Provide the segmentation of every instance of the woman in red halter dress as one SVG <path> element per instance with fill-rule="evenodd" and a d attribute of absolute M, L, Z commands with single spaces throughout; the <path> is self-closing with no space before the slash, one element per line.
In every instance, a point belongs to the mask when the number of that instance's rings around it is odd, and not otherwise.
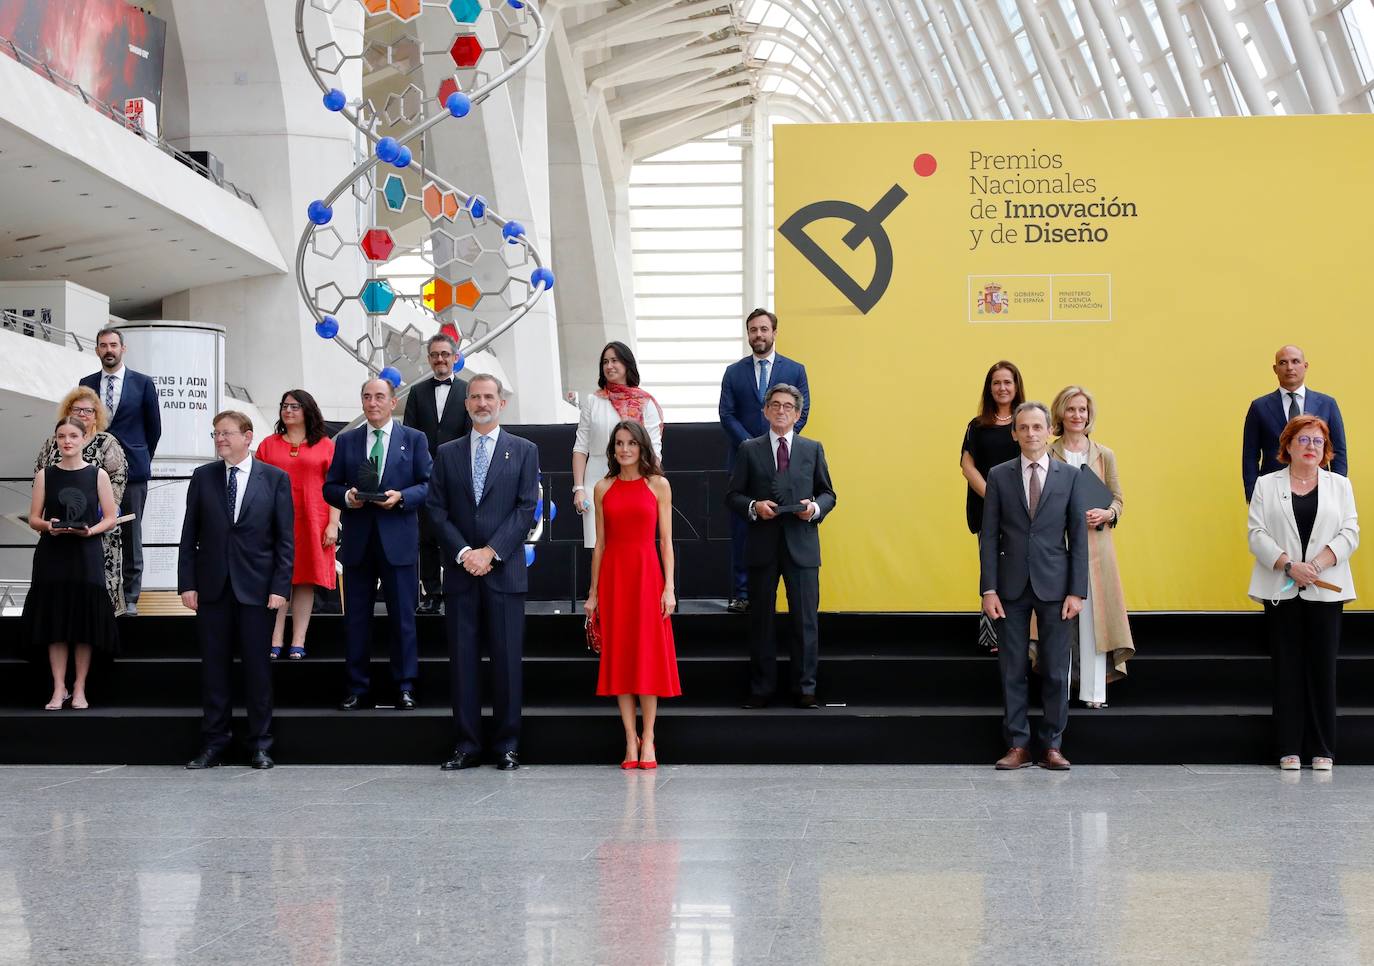
<path fill-rule="evenodd" d="M 607 455 L 611 473 L 595 485 L 596 539 L 586 611 L 599 622 L 602 645 L 597 695 L 616 695 L 626 738 L 626 751 L 621 768 L 657 768 L 654 735 L 658 698 L 681 695 L 670 616 L 676 608 L 671 523 L 671 491 L 642 424 L 624 420 L 613 429 Z M 643 717 L 642 734 L 636 731 L 636 704 Z"/>

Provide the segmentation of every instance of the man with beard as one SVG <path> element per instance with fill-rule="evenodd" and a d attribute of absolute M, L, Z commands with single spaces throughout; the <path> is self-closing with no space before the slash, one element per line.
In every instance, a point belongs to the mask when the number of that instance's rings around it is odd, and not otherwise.
<path fill-rule="evenodd" d="M 123 592 L 128 616 L 138 615 L 136 603 L 140 594 L 143 567 L 142 522 L 153 458 L 161 434 L 160 403 L 151 379 L 147 375 L 125 368 L 123 359 L 126 349 L 121 332 L 108 327 L 97 334 L 96 350 L 103 369 L 80 380 L 80 384 L 95 390 L 103 401 L 110 420 L 108 431 L 120 444 L 124 451 L 128 466 L 128 477 L 120 507 L 121 515 L 133 514 L 135 519 L 123 525 Z"/>
<path fill-rule="evenodd" d="M 775 352 L 777 317 L 764 308 L 755 308 L 745 321 L 747 337 L 752 354 L 727 367 L 722 382 L 719 409 L 719 419 L 728 441 L 727 470 L 733 472 L 739 447 L 746 440 L 763 435 L 769 427 L 764 412 L 764 401 L 770 387 L 786 383 L 799 389 L 802 395 L 801 411 L 792 430 L 800 434 L 807 421 L 810 408 L 809 390 L 805 366 Z M 748 612 L 749 600 L 745 547 L 749 528 L 747 520 L 737 514 L 731 514 L 731 555 L 732 571 L 729 610 L 736 613 Z"/>
<path fill-rule="evenodd" d="M 435 463 L 426 508 L 443 550 L 445 609 L 456 742 L 453 756 L 440 766 L 446 771 L 463 770 L 481 764 L 480 654 L 484 649 L 490 659 L 493 720 L 490 751 L 499 771 L 519 768 L 518 747 L 521 714 L 523 637 L 527 578 L 523 544 L 534 519 L 538 490 L 538 450 L 532 442 L 502 430 L 498 422 L 506 401 L 498 377 L 479 373 L 468 382 L 466 406 L 472 425 L 470 434 L 441 446 Z"/>

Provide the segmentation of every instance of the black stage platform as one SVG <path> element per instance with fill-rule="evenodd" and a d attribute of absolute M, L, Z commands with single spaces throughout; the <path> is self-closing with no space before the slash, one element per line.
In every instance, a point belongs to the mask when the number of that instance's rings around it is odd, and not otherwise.
<path fill-rule="evenodd" d="M 711 612 L 674 618 L 684 698 L 665 702 L 657 733 L 663 763 L 990 763 L 1001 753 L 999 688 L 995 660 L 975 650 L 976 618 L 971 614 L 822 614 L 819 695 L 831 707 L 805 712 L 786 705 L 756 712 L 737 708 L 746 688 L 747 617 Z M 1257 614 L 1136 614 L 1131 621 L 1139 651 L 1127 680 L 1109 686 L 1109 709 L 1072 711 L 1064 752 L 1077 764 L 1269 762 L 1270 667 Z M 121 618 L 124 656 L 98 664 L 91 674 L 92 711 L 41 711 L 50 691 L 45 668 L 12 656 L 19 618 L 0 618 L 0 763 L 181 763 L 198 749 L 198 662 L 192 617 Z M 452 747 L 442 618 L 419 618 L 421 673 L 416 713 L 381 709 L 348 714 L 334 710 L 345 689 L 341 617 L 318 615 L 312 623 L 307 661 L 275 666 L 277 761 L 295 764 L 437 764 Z M 594 697 L 597 661 L 584 647 L 579 615 L 530 614 L 527 633 L 523 757 L 527 763 L 615 763 L 624 747 L 612 700 Z M 1339 762 L 1374 764 L 1374 613 L 1348 614 L 1339 672 L 1342 704 Z M 385 656 L 376 652 L 373 681 L 388 681 Z"/>

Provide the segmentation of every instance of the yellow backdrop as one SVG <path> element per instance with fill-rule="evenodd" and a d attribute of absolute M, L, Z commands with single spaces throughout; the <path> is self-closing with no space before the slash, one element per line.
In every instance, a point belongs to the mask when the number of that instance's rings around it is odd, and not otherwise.
<path fill-rule="evenodd" d="M 989 364 L 1006 357 L 1022 368 L 1029 398 L 1049 402 L 1066 383 L 1085 384 L 1097 397 L 1096 439 L 1117 453 L 1126 506 L 1115 537 L 1129 606 L 1137 610 L 1253 609 L 1245 595 L 1250 567 L 1240 466 L 1241 428 L 1250 400 L 1277 387 L 1271 368 L 1274 350 L 1291 341 L 1307 350 L 1309 387 L 1336 396 L 1344 415 L 1357 502 L 1372 509 L 1370 445 L 1370 260 L 1374 247 L 1374 117 L 1330 116 L 1142 121 L 788 125 L 775 127 L 775 221 L 779 226 L 805 205 L 834 199 L 870 209 L 896 185 L 907 194 L 881 221 L 894 252 L 892 281 L 876 305 L 864 314 L 781 232 L 775 237 L 779 350 L 808 367 L 813 409 L 805 434 L 824 443 L 840 503 L 823 527 L 822 608 L 829 610 L 971 610 L 978 604 L 976 541 L 966 530 L 959 446 Z M 804 227 L 805 234 L 863 288 L 874 274 L 874 244 L 845 234 L 853 224 L 830 216 Z M 1362 549 L 1353 558 L 1356 589 L 1374 601 L 1374 549 Z M 1046 224 L 1088 234 L 1089 240 L 1045 241 Z"/>

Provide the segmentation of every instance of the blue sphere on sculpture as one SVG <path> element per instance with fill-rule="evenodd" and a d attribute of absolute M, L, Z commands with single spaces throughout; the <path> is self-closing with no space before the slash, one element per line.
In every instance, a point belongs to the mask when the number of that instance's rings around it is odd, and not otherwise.
<path fill-rule="evenodd" d="M 315 200 L 310 203 L 307 209 L 307 214 L 310 221 L 314 224 L 320 226 L 328 224 L 332 218 L 332 209 L 321 200 Z"/>
<path fill-rule="evenodd" d="M 524 553 L 525 563 L 527 567 L 531 566 L 536 558 L 535 549 L 533 545 L 527 544 L 524 547 Z"/>
<path fill-rule="evenodd" d="M 471 100 L 468 95 L 462 92 L 451 93 L 444 104 L 452 116 L 460 118 L 465 116 L 471 111 Z"/>
<path fill-rule="evenodd" d="M 336 88 L 332 88 L 324 95 L 323 100 L 324 106 L 332 112 L 339 112 L 346 106 L 347 100 L 346 95 L 340 90 Z"/>
<path fill-rule="evenodd" d="M 554 273 L 549 268 L 541 266 L 535 269 L 530 277 L 530 282 L 532 286 L 537 287 L 542 285 L 545 290 L 550 290 L 554 287 L 555 281 Z"/>
<path fill-rule="evenodd" d="M 453 372 L 456 373 L 463 370 L 466 364 L 465 356 L 459 351 L 453 364 Z"/>
<path fill-rule="evenodd" d="M 474 220 L 480 220 L 484 218 L 486 213 L 487 204 L 484 198 L 479 195 L 474 195 L 470 197 L 467 206 L 468 210 Z"/>
<path fill-rule="evenodd" d="M 378 377 L 390 383 L 393 388 L 399 388 L 402 382 L 402 377 L 400 372 L 396 367 L 388 366 L 380 370 Z"/>
<path fill-rule="evenodd" d="M 397 155 L 393 161 L 394 166 L 400 169 L 405 169 L 410 165 L 413 156 L 411 151 L 406 145 L 401 145 L 398 150 Z"/>
<path fill-rule="evenodd" d="M 551 522 L 556 520 L 557 512 L 557 504 L 550 500 L 548 507 L 548 518 Z"/>
<path fill-rule="evenodd" d="M 329 315 L 325 315 L 315 326 L 315 330 L 318 336 L 326 340 L 331 340 L 338 334 L 339 326 L 337 319 Z"/>
<path fill-rule="evenodd" d="M 513 244 L 517 243 L 518 237 L 525 235 L 525 228 L 519 221 L 511 220 L 506 223 L 502 229 L 502 236 L 509 242 Z"/>
<path fill-rule="evenodd" d="M 401 146 L 395 138 L 387 136 L 380 139 L 377 143 L 375 149 L 376 155 L 380 161 L 387 163 L 391 163 L 395 161 L 399 155 Z"/>

